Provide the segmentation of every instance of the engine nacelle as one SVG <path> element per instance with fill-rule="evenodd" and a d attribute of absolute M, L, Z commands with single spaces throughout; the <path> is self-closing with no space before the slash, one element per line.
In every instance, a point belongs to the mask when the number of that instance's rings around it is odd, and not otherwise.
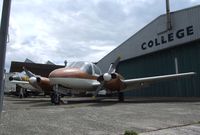
<path fill-rule="evenodd" d="M 114 91 L 120 91 L 120 90 L 125 88 L 125 84 L 120 80 L 124 78 L 120 75 L 116 73 L 108 74 L 110 73 L 106 73 L 102 75 L 97 78 L 97 79 L 100 83 L 104 81 L 104 87 L 109 90 Z"/>
<path fill-rule="evenodd" d="M 49 78 L 43 77 L 36 77 L 37 83 L 41 85 L 50 85 L 50 81 Z"/>
<path fill-rule="evenodd" d="M 50 84 L 50 80 L 48 78 L 37 76 L 38 77 L 33 77 L 29 78 L 29 83 L 35 87 L 42 90 L 46 93 L 50 93 L 51 89 L 52 91 L 52 86 Z"/>
<path fill-rule="evenodd" d="M 9 78 L 9 81 L 13 81 L 14 79 L 11 75 Z"/>
<path fill-rule="evenodd" d="M 121 81 L 122 77 L 122 76 L 116 73 L 113 73 L 112 75 L 112 79 L 109 81 L 105 83 L 104 87 L 109 90 L 112 91 L 120 91 L 120 90 L 125 88 L 126 87 L 124 83 Z"/>

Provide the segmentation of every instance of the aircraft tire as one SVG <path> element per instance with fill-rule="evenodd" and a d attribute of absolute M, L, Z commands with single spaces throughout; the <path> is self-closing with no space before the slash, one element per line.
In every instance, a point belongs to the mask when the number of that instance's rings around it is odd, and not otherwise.
<path fill-rule="evenodd" d="M 51 102 L 56 105 L 59 105 L 61 101 L 60 99 L 60 95 L 59 94 L 55 94 L 55 93 L 51 95 Z"/>

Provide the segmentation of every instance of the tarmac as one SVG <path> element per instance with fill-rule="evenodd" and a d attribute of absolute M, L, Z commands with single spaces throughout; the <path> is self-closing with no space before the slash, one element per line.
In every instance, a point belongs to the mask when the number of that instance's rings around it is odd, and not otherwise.
<path fill-rule="evenodd" d="M 0 128 L 0 135 L 122 135 L 127 131 L 133 131 L 141 135 L 200 135 L 200 98 L 138 98 L 128 99 L 124 102 L 120 103 L 115 99 L 103 99 L 96 101 L 91 98 L 64 98 L 64 103 L 62 105 L 56 106 L 50 103 L 50 99 L 47 97 L 32 97 L 20 99 L 18 97 L 10 96 L 4 96 L 4 108 L 2 114 Z"/>

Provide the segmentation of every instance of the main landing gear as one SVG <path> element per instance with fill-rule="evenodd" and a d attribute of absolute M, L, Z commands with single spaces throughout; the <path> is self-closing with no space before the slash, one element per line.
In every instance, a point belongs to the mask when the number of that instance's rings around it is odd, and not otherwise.
<path fill-rule="evenodd" d="M 18 98 L 24 98 L 28 96 L 27 89 L 23 88 L 18 85 L 16 85 L 16 95 L 20 97 Z"/>

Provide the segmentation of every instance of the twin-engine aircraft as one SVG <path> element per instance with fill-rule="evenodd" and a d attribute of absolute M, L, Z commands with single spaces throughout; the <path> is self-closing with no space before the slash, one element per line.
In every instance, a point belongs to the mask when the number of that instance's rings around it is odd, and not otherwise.
<path fill-rule="evenodd" d="M 87 92 L 93 92 L 94 97 L 96 97 L 101 90 L 105 90 L 108 92 L 114 93 L 117 92 L 119 96 L 118 95 L 119 100 L 123 101 L 123 92 L 137 89 L 148 86 L 151 84 L 164 80 L 175 79 L 182 77 L 190 76 L 196 74 L 193 72 L 183 73 L 158 76 L 130 79 L 124 79 L 120 74 L 116 73 L 116 68 L 121 58 L 117 58 L 114 63 L 111 64 L 109 68 L 107 73 L 102 74 L 100 68 L 95 65 L 95 64 L 88 62 L 74 62 L 70 64 L 64 68 L 60 68 L 55 70 L 50 73 L 48 78 L 40 77 L 41 76 L 36 76 L 28 70 L 24 69 L 27 74 L 30 78 L 29 79 L 29 83 L 34 87 L 43 89 L 46 88 L 46 90 L 51 90 L 51 102 L 55 104 L 60 104 L 61 100 L 61 95 L 68 93 L 69 91 L 73 93 L 74 92 L 78 92 L 82 91 Z"/>
<path fill-rule="evenodd" d="M 34 87 L 28 82 L 29 80 L 29 78 L 24 71 L 22 72 L 16 72 L 11 76 L 9 77 L 9 81 L 12 83 L 16 84 L 16 94 L 21 98 L 26 97 L 28 92 L 38 93 L 42 92 L 40 90 Z"/>
<path fill-rule="evenodd" d="M 53 88 L 53 86 L 51 86 L 48 78 L 39 76 L 40 75 L 36 75 L 24 68 L 24 71 L 20 72 L 15 72 L 11 77 L 10 75 L 9 80 L 10 82 L 15 84 L 20 87 L 20 91 L 19 92 L 17 91 L 18 92 L 20 97 L 24 97 L 27 93 L 29 91 L 35 95 L 39 94 L 40 93 L 44 93 L 44 95 L 50 95 L 51 92 Z M 37 78 L 37 77 L 43 80 L 43 83 L 46 79 L 47 83 L 43 84 L 45 83 L 36 84 L 34 79 Z M 17 87 L 16 88 L 17 90 Z"/>

